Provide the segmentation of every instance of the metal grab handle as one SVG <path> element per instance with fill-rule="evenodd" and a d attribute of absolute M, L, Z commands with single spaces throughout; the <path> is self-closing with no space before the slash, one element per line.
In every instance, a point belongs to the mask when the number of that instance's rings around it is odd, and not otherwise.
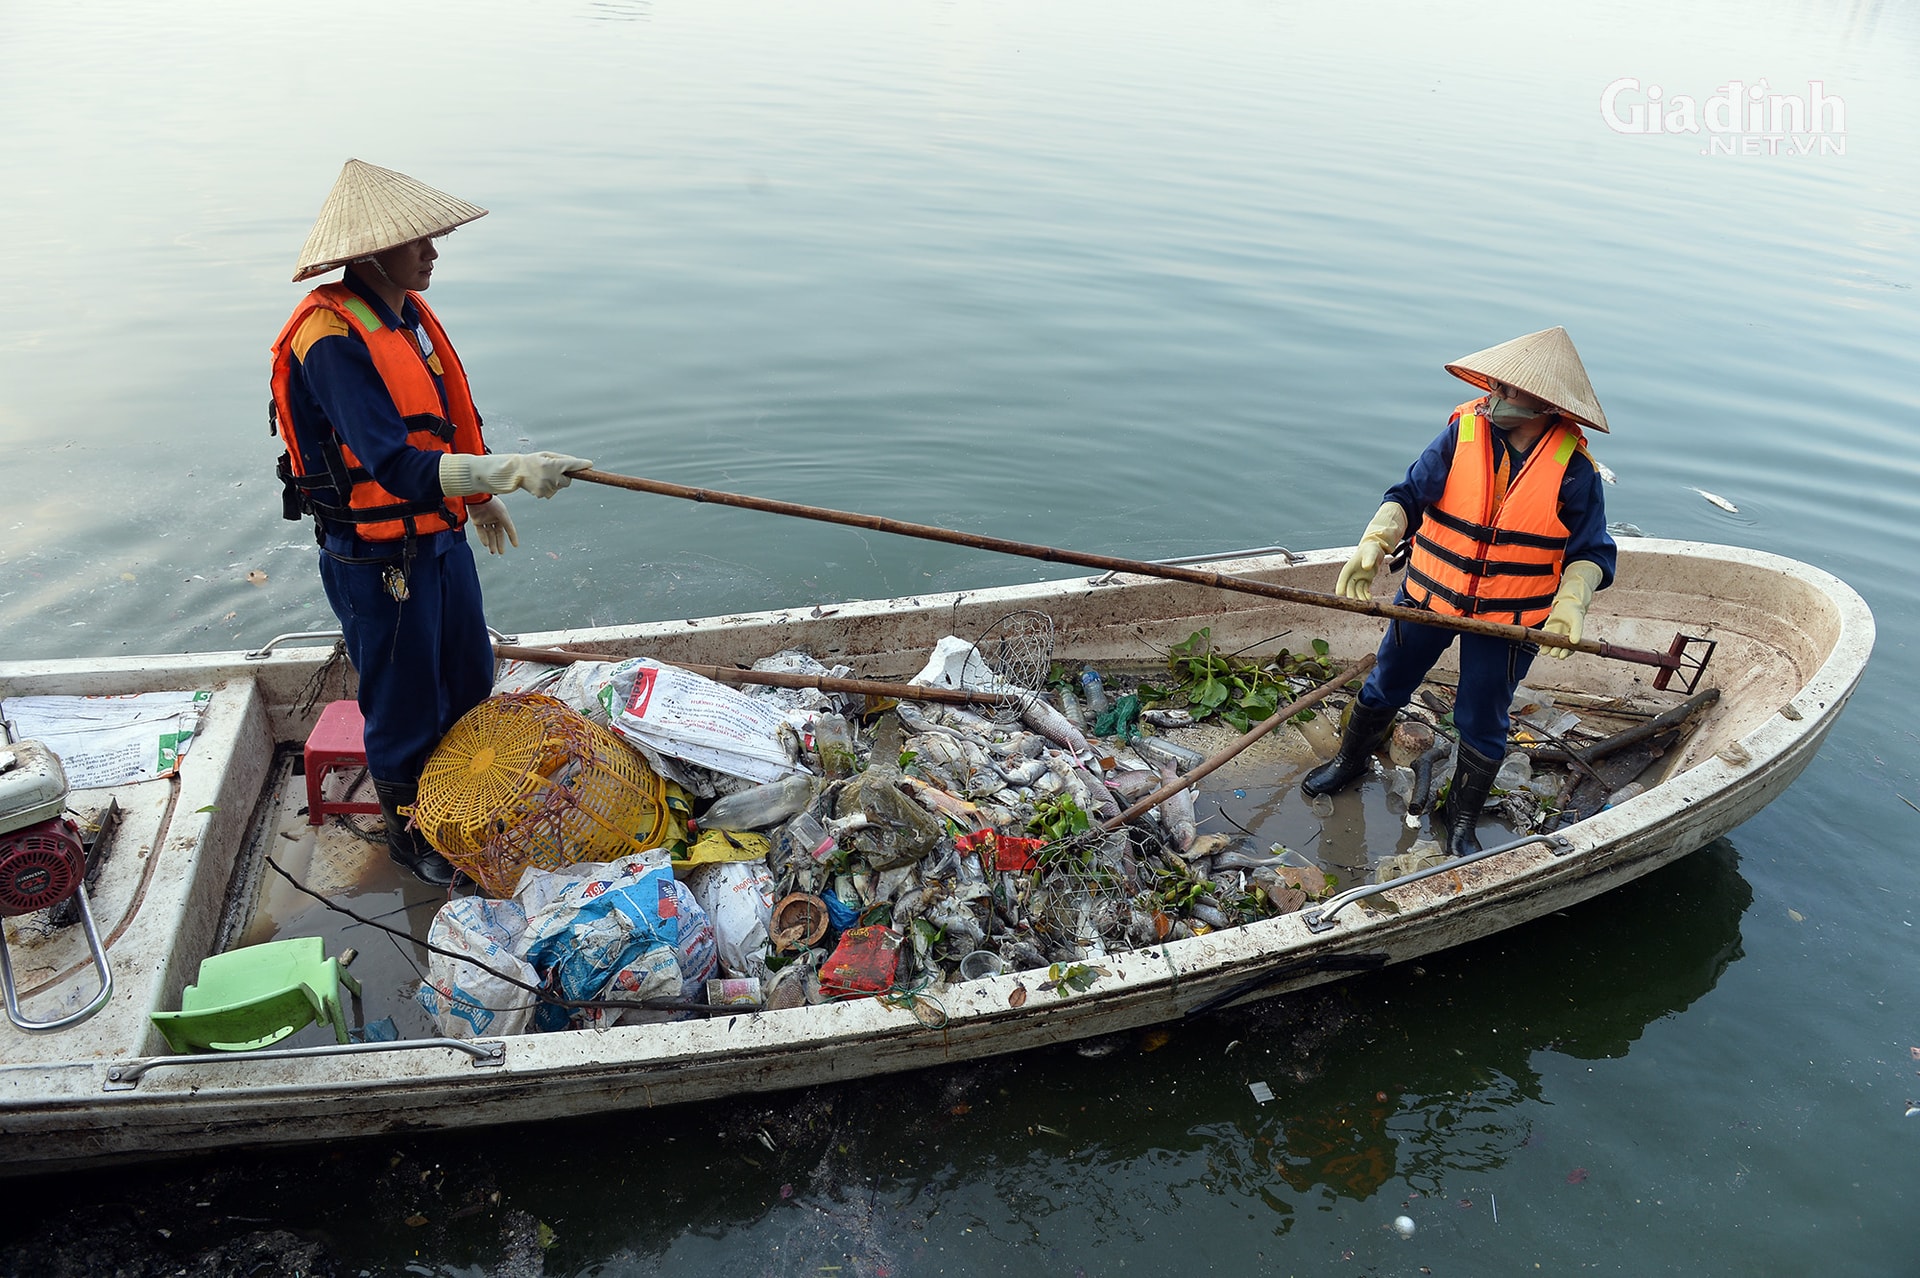
<path fill-rule="evenodd" d="M 1299 562 L 1304 556 L 1283 546 L 1268 546 L 1232 551 L 1215 552 L 1149 561 L 1160 565 L 1181 566 L 1255 557 L 1277 554 L 1284 556 L 1289 565 Z M 1122 570 L 1114 569 L 1090 580 L 1089 584 L 1096 586 L 1110 584 L 1116 580 Z"/>
<path fill-rule="evenodd" d="M 457 1051 L 472 1056 L 474 1068 L 498 1067 L 504 1064 L 506 1047 L 504 1040 L 468 1040 L 440 1037 L 436 1038 L 238 1052 L 195 1054 L 145 1058 L 117 1063 L 110 1068 L 103 1089 L 110 1092 L 134 1090 L 145 1073 L 151 1070 L 171 1066 L 205 1064 L 232 1064 L 256 1061 L 371 1054 L 438 1047 Z"/>
<path fill-rule="evenodd" d="M 76 885 L 75 894 L 79 904 L 82 925 L 101 986 L 96 996 L 84 1007 L 63 1017 L 48 1021 L 33 1021 L 24 1018 L 20 1013 L 10 960 L 4 939 L 4 931 L 0 929 L 0 984 L 3 988 L 7 1016 L 13 1025 L 27 1033 L 50 1033 L 69 1027 L 87 1019 L 105 1007 L 112 997 L 113 989 L 112 973 L 97 931 L 83 882 Z"/>
<path fill-rule="evenodd" d="M 313 639 L 343 639 L 344 635 L 342 630 L 320 630 L 285 633 L 274 637 L 259 649 L 243 653 L 244 659 L 251 661 L 261 660 L 271 654 L 275 647 L 283 643 Z M 517 643 L 518 636 L 504 635 L 489 624 L 486 629 L 496 643 Z"/>
<path fill-rule="evenodd" d="M 1310 932 L 1317 934 L 1334 928 L 1333 916 L 1351 903 L 1467 865 L 1520 847 L 1541 843 L 1548 844 L 1555 856 L 1566 856 L 1575 850 L 1571 841 L 1562 834 L 1542 834 L 1519 839 L 1482 850 L 1472 855 L 1447 860 L 1441 864 L 1407 874 L 1382 883 L 1356 886 L 1329 899 L 1322 908 L 1305 912 L 1302 917 Z"/>

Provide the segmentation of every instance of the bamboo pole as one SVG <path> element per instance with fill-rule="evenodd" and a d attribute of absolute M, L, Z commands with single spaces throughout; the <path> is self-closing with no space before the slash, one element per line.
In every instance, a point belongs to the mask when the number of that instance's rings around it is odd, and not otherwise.
<path fill-rule="evenodd" d="M 1286 586 L 1190 567 L 1068 550 L 882 517 L 695 487 L 591 469 L 570 472 L 571 479 L 707 504 L 716 504 L 894 534 L 1045 561 L 1171 580 L 1298 604 L 1426 625 L 1460 632 L 1575 651 L 1674 671 L 1682 668 L 1679 656 L 1584 639 L 1576 643 L 1556 633 L 1481 619 L 1446 616 L 1419 609 Z"/>

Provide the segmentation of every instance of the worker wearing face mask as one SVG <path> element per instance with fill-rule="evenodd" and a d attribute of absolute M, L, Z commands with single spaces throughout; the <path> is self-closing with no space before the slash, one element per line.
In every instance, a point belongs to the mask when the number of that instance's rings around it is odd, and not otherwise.
<path fill-rule="evenodd" d="M 556 453 L 489 455 L 461 361 L 424 297 L 438 256 L 435 240 L 487 212 L 398 173 L 349 159 L 321 211 L 296 266 L 296 282 L 345 266 L 343 279 L 314 288 L 298 305 L 273 346 L 272 417 L 285 449 L 280 464 L 286 518 L 315 518 L 321 579 L 357 673 L 368 767 L 384 817 L 390 858 L 424 882 L 443 887 L 454 880 L 454 868 L 409 825 L 404 812 L 417 798 L 418 780 L 431 749 L 458 718 L 492 692 L 493 658 L 473 556 L 464 531 L 470 521 L 491 554 L 519 541 L 499 495 L 523 488 L 544 499 L 570 483 L 569 474 L 593 463 Z"/>
<path fill-rule="evenodd" d="M 1467 617 L 1535 627 L 1580 641 L 1592 595 L 1612 582 L 1617 549 L 1607 530 L 1600 478 L 1581 429 L 1609 430 L 1581 361 L 1564 329 L 1557 327 L 1508 341 L 1448 364 L 1446 370 L 1486 393 L 1455 408 L 1449 424 L 1391 489 L 1337 580 L 1337 593 L 1367 600 L 1380 564 L 1411 537 L 1407 574 L 1394 602 L 1453 617 Z M 1511 701 L 1539 646 L 1396 620 L 1390 623 L 1372 672 L 1354 703 L 1335 758 L 1308 774 L 1301 786 L 1310 797 L 1335 793 L 1357 781 L 1426 674 L 1457 636 L 1461 677 L 1452 715 L 1459 737 L 1454 776 L 1437 820 L 1452 856 L 1479 851 L 1476 823 L 1506 751 Z M 1554 657 L 1565 658 L 1568 649 L 1549 648 Z"/>

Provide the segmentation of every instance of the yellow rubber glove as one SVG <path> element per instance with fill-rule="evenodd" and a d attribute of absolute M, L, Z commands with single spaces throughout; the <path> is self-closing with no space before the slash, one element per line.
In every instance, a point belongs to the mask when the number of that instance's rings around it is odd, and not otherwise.
<path fill-rule="evenodd" d="M 1561 634 L 1577 644 L 1582 638 L 1585 618 L 1594 593 L 1602 581 L 1603 573 L 1598 564 L 1582 560 L 1565 564 L 1560 586 L 1548 616 L 1540 627 L 1543 631 Z M 1564 659 L 1570 654 L 1571 649 L 1548 646 L 1545 650 L 1550 657 Z"/>
<path fill-rule="evenodd" d="M 1369 600 L 1378 565 L 1398 544 L 1405 534 L 1408 522 L 1407 512 L 1397 503 L 1387 502 L 1382 504 L 1363 534 L 1353 554 L 1338 576 L 1334 593 L 1360 600 Z"/>
<path fill-rule="evenodd" d="M 518 548 L 516 529 L 501 500 L 491 498 L 478 505 L 471 504 L 466 508 L 469 518 L 480 540 L 490 554 L 502 555 L 508 543 Z"/>
<path fill-rule="evenodd" d="M 449 496 L 466 496 L 482 494 L 501 494 L 524 488 L 538 498 L 548 498 L 571 482 L 568 472 L 592 467 L 592 461 L 557 453 L 544 451 L 530 454 L 442 455 L 439 465 L 439 476 L 443 493 Z"/>

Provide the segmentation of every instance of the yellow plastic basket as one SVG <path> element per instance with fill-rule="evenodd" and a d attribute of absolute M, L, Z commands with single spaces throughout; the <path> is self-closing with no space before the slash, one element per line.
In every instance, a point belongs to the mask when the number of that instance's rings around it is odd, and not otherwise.
<path fill-rule="evenodd" d="M 685 836 L 667 802 L 664 782 L 635 751 L 613 734 L 548 695 L 511 692 L 490 698 L 463 716 L 436 747 L 423 772 L 413 818 L 432 846 L 494 897 L 510 897 L 525 867 L 556 869 L 571 863 L 608 861 Z"/>

